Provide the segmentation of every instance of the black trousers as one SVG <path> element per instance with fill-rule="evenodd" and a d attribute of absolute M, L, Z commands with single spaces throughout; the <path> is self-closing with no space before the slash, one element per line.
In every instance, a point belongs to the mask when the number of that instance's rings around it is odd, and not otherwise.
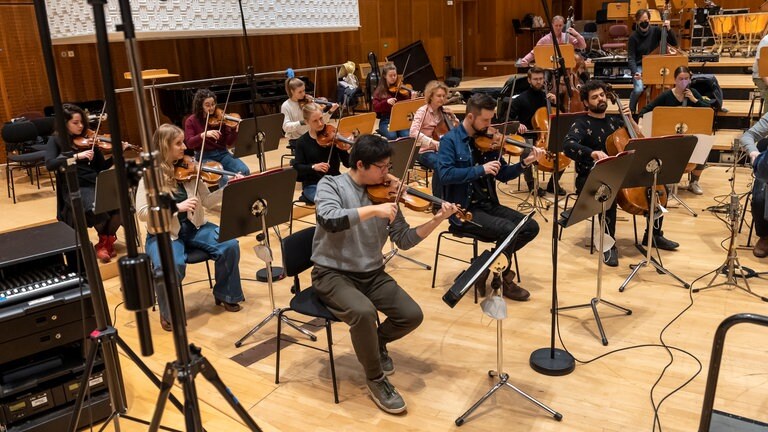
<path fill-rule="evenodd" d="M 501 205 L 495 204 L 489 201 L 469 205 L 469 210 L 473 216 L 473 221 L 482 226 L 482 228 L 472 224 L 465 223 L 456 230 L 483 238 L 495 240 L 497 245 L 500 245 L 524 217 L 522 213 Z M 505 250 L 505 254 L 511 258 L 514 253 L 521 249 L 536 237 L 539 232 L 539 225 L 535 220 L 529 219 L 515 238 Z"/>

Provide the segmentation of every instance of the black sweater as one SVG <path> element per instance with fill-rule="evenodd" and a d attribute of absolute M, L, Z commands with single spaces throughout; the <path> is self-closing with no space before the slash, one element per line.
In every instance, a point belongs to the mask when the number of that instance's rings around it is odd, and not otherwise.
<path fill-rule="evenodd" d="M 322 147 L 307 132 L 297 139 L 295 152 L 294 167 L 298 173 L 297 180 L 302 182 L 303 187 L 317 184 L 324 175 L 340 175 L 340 163 L 349 168 L 349 153 L 334 147 L 331 154 L 332 146 Z M 328 172 L 324 173 L 313 170 L 311 166 L 318 163 L 329 163 L 330 166 Z"/>
<path fill-rule="evenodd" d="M 654 108 L 659 106 L 676 107 L 682 107 L 682 101 L 680 101 L 676 98 L 671 89 L 665 91 L 642 109 L 638 115 L 643 116 L 646 112 L 651 112 Z M 687 106 L 694 107 L 709 107 L 710 105 L 702 96 L 699 92 L 694 89 L 690 89 L 697 101 L 697 103 L 692 103 L 689 99 L 687 105 Z"/>
<path fill-rule="evenodd" d="M 633 76 L 637 72 L 638 68 L 642 66 L 642 57 L 650 53 L 659 46 L 661 38 L 661 28 L 656 26 L 651 26 L 646 33 L 642 33 L 636 30 L 629 38 L 628 43 L 628 57 L 629 67 Z M 676 46 L 677 42 L 673 31 L 667 31 L 667 41 L 668 45 Z"/>
<path fill-rule="evenodd" d="M 546 93 L 542 90 L 527 89 L 512 100 L 510 111 L 510 119 L 519 121 L 526 126 L 529 130 L 533 130 L 532 119 L 536 111 L 540 108 L 546 106 Z"/>

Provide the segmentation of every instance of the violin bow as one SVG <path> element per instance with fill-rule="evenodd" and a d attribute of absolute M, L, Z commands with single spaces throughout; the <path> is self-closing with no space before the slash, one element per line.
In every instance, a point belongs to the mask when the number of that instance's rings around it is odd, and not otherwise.
<path fill-rule="evenodd" d="M 206 135 L 208 130 L 208 121 L 210 117 L 210 113 L 206 111 L 206 116 L 203 137 L 200 150 L 200 157 L 198 162 L 197 160 L 197 171 L 195 181 L 194 195 L 196 198 L 197 194 L 201 175 L 203 159 L 205 144 L 207 137 Z"/>
<path fill-rule="evenodd" d="M 340 123 L 341 118 L 343 109 L 340 107 L 338 108 L 339 114 L 337 124 L 336 132 L 333 137 L 331 143 L 331 147 L 329 151 L 329 154 L 327 163 L 330 164 L 332 155 L 333 155 L 333 151 L 335 146 L 337 134 L 341 131 L 337 128 Z M 329 118 L 329 122 L 330 120 L 332 118 Z"/>
<path fill-rule="evenodd" d="M 104 110 L 106 109 L 106 100 L 103 105 L 102 109 L 99 115 L 99 120 L 98 118 L 97 126 L 92 139 L 92 145 L 91 150 L 93 151 L 95 147 L 95 143 L 96 143 L 103 117 Z M 85 121 L 89 121 L 86 118 Z M 88 162 L 90 163 L 93 160 L 91 159 L 92 160 Z"/>
<path fill-rule="evenodd" d="M 514 94 L 514 92 L 516 85 L 517 78 L 515 78 L 512 85 L 512 89 L 511 89 L 509 102 L 506 109 L 505 118 L 503 125 L 503 136 L 506 136 L 511 110 L 512 101 Z M 498 155 L 498 161 L 501 162 L 504 153 L 499 150 Z M 501 95 L 503 101 L 503 94 L 502 96 Z"/>
<path fill-rule="evenodd" d="M 408 160 L 404 168 L 404 170 L 397 192 L 395 196 L 395 203 L 399 208 L 399 203 L 400 199 L 406 191 L 407 187 L 406 185 L 411 165 L 413 162 L 415 153 L 420 146 L 417 140 L 415 140 L 410 152 Z"/>
<path fill-rule="evenodd" d="M 224 122 L 224 117 L 226 114 L 226 112 L 228 105 L 235 80 L 235 78 L 233 75 L 232 79 L 227 95 L 224 106 L 222 114 L 222 118 L 221 121 L 219 125 L 219 132 L 221 132 Z"/>

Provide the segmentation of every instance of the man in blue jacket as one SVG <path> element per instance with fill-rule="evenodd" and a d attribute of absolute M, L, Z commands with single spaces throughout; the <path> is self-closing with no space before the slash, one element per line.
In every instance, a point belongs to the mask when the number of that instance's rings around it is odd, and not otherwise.
<path fill-rule="evenodd" d="M 437 171 L 443 186 L 443 200 L 457 204 L 472 212 L 474 222 L 481 226 L 461 222 L 454 214 L 450 219 L 453 230 L 477 236 L 483 239 L 500 243 L 510 234 L 524 215 L 500 204 L 495 187 L 495 180 L 506 182 L 519 176 L 544 153 L 544 149 L 534 148 L 529 155 L 520 162 L 510 166 L 499 156 L 498 151 L 489 151 L 482 154 L 475 145 L 475 136 L 488 133 L 494 113 L 495 102 L 490 96 L 483 94 L 475 94 L 467 102 L 466 116 L 460 125 L 442 137 L 438 153 Z M 508 258 L 536 237 L 539 231 L 538 223 L 530 219 L 504 252 Z M 530 297 L 530 293 L 514 282 L 515 274 L 510 268 L 503 275 L 503 295 L 513 300 L 524 301 Z M 485 294 L 488 271 L 478 279 L 476 284 L 480 295 Z"/>

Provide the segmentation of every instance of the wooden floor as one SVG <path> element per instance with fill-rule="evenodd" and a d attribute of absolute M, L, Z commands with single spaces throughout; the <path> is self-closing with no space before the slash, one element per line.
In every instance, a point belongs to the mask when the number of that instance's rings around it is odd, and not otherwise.
<path fill-rule="evenodd" d="M 504 322 L 504 368 L 514 385 L 563 414 L 561 423 L 507 388 L 482 405 L 461 429 L 471 431 L 651 431 L 655 414 L 650 400 L 659 401 L 691 377 L 692 382 L 665 401 L 658 413 L 665 431 L 694 431 L 698 425 L 713 335 L 718 324 L 732 314 L 744 312 L 768 314 L 768 305 L 738 289 L 718 289 L 692 295 L 669 277 L 647 269 L 640 272 L 623 294 L 616 290 L 641 256 L 632 245 L 632 220 L 619 211 L 618 236 L 620 267 L 604 269 L 603 297 L 633 310 L 630 317 L 601 306 L 600 313 L 611 345 L 601 346 L 592 314 L 587 308 L 560 314 L 559 338 L 579 362 L 573 374 L 553 378 L 535 373 L 527 364 L 530 352 L 549 345 L 552 280 L 551 224 L 536 216 L 542 232 L 519 254 L 523 285 L 533 293 L 529 302 L 508 302 L 508 317 Z M 435 289 L 430 288 L 431 272 L 396 257 L 387 268 L 424 309 L 425 319 L 418 331 L 389 346 L 397 371 L 390 379 L 408 402 L 407 414 L 394 416 L 383 413 L 372 403 L 365 390 L 363 373 L 355 357 L 345 325 L 334 325 L 336 363 L 341 403 L 333 404 L 329 363 L 326 355 L 294 345 L 283 348 L 280 385 L 274 383 L 276 325 L 272 321 L 238 350 L 233 343 L 271 311 L 265 284 L 245 280 L 246 303 L 240 313 L 228 313 L 215 306 L 207 282 L 184 287 L 190 341 L 200 347 L 235 395 L 262 428 L 269 431 L 349 431 L 456 430 L 454 420 L 485 393 L 494 382 L 486 373 L 497 365 L 495 321 L 484 315 L 468 296 L 452 310 L 440 299 L 465 264 L 442 259 Z M 694 217 L 672 204 L 664 225 L 665 236 L 682 243 L 678 252 L 663 252 L 663 265 L 689 283 L 718 267 L 727 257 L 722 245 L 729 233 L 726 226 L 703 208 L 718 204 L 713 197 L 727 195 L 729 174 L 724 167 L 711 167 L 700 180 L 706 195 L 679 194 L 700 216 Z M 715 408 L 768 422 L 768 328 L 737 326 L 728 335 Z M 584 246 L 587 237 L 584 223 L 566 230 L 559 245 L 558 288 L 560 305 L 586 303 L 595 295 L 597 261 Z M 18 205 L 0 196 L 0 231 L 54 219 L 56 198 L 45 182 L 40 192 L 19 177 Z M 205 426 L 210 432 L 246 430 L 213 387 L 200 378 L 196 383 Z M 125 355 L 120 355 L 131 416 L 150 419 L 158 392 Z M 116 326 L 128 343 L 138 351 L 134 315 L 123 308 L 118 277 L 104 281 Z M 156 355 L 144 359 L 157 376 L 162 373 L 164 363 L 175 358 L 171 335 L 161 330 L 157 312 L 150 312 Z M 254 237 L 240 239 L 242 278 L 250 278 L 264 264 L 253 254 Z M 701 373 L 695 360 L 679 351 L 651 397 L 651 388 L 671 359 L 667 350 L 658 346 L 664 328 L 664 342 L 696 356 L 705 368 Z M 432 264 L 435 254 L 435 234 L 404 255 Z M 754 258 L 749 250 L 738 250 L 742 264 L 759 271 L 768 270 L 768 262 Z M 290 300 L 289 282 L 283 279 L 273 286 L 278 307 Z M 747 192 L 751 172 L 739 167 L 736 178 L 738 194 Z M 189 266 L 185 282 L 206 279 L 203 264 Z M 180 414 L 167 407 L 163 424 L 183 428 Z M 768 280 L 749 279 L 754 291 L 768 295 Z M 470 248 L 445 245 L 444 250 L 468 257 Z M 412 225 L 427 220 L 427 215 L 405 211 Z M 137 431 L 146 427 L 122 420 L 122 430 Z M 567 171 L 562 185 L 573 191 L 573 172 Z M 520 201 L 502 192 L 503 203 L 515 207 Z M 499 186 L 504 192 L 516 189 L 516 182 Z M 617 349 L 625 349 L 588 363 L 583 363 Z M 270 156 L 270 165 L 276 164 L 279 153 Z M 746 228 L 737 243 L 746 243 Z M 703 287 L 710 278 L 695 283 L 695 287 Z M 669 322 L 690 306 L 673 324 Z M 320 333 L 318 346 L 326 342 Z M 246 160 L 255 169 L 256 160 Z"/>

